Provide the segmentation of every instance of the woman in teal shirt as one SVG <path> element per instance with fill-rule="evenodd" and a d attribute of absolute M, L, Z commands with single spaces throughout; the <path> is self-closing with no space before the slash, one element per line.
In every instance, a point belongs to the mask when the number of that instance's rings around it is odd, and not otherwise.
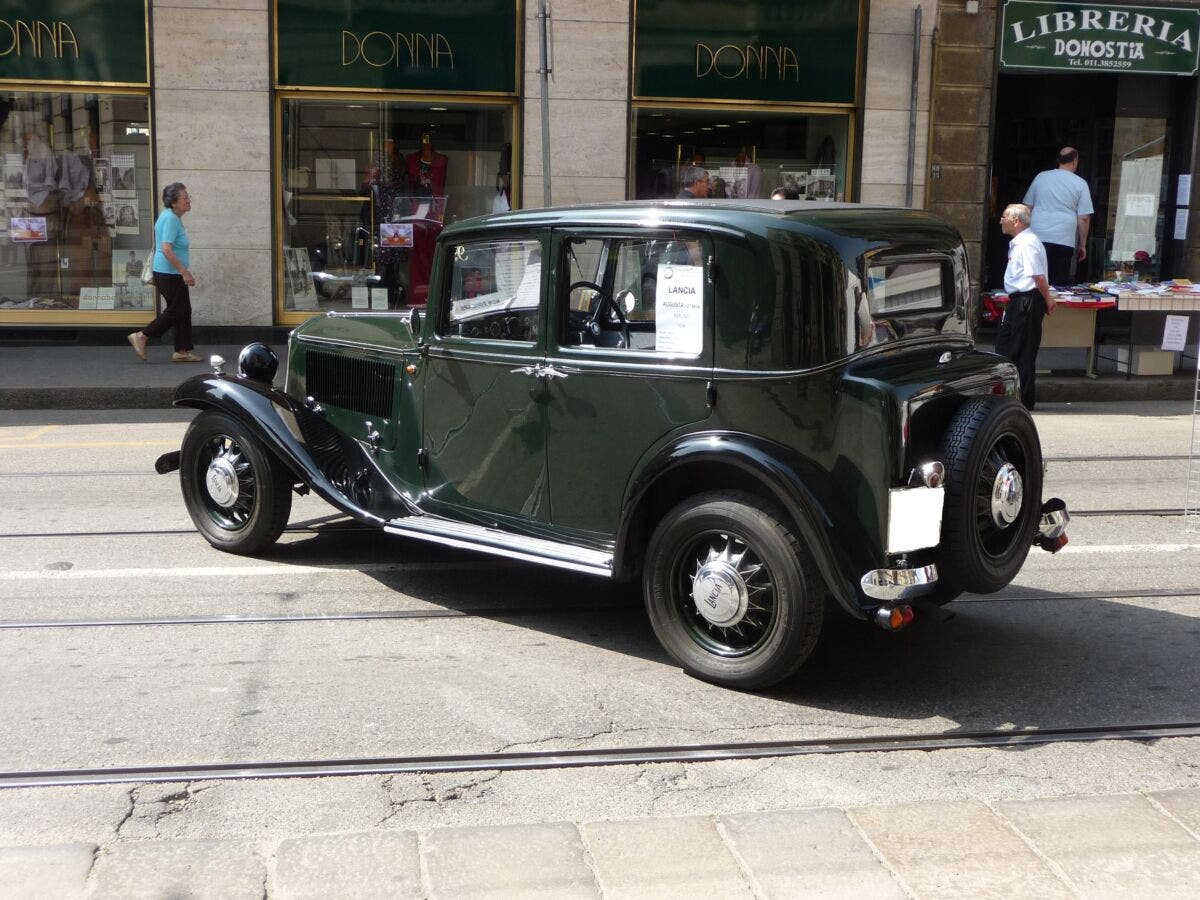
<path fill-rule="evenodd" d="M 177 182 L 165 186 L 162 195 L 164 207 L 155 224 L 155 250 L 152 266 L 156 291 L 164 297 L 164 309 L 148 326 L 127 336 L 128 340 L 141 360 L 146 360 L 146 346 L 149 339 L 161 335 L 174 326 L 175 351 L 171 359 L 176 362 L 200 362 L 201 357 L 193 353 L 191 333 L 191 310 L 189 288 L 197 283 L 189 268 L 189 240 L 180 218 L 191 209 L 190 197 L 184 184 Z"/>

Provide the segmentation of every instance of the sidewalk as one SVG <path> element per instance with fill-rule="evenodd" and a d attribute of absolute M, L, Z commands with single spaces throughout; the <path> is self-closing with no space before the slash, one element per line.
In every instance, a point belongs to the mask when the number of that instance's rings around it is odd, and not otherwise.
<path fill-rule="evenodd" d="M 175 386 L 193 374 L 210 371 L 207 360 L 214 353 L 226 358 L 228 372 L 235 372 L 240 345 L 198 346 L 195 351 L 206 362 L 189 364 L 172 363 L 170 345 L 150 346 L 146 363 L 140 361 L 129 346 L 40 346 L 0 347 L 0 409 L 138 409 L 170 407 Z M 1092 379 L 1081 374 L 1039 375 L 1037 382 L 1038 403 L 1133 400 L 1193 400 L 1196 380 L 1191 373 L 1171 376 L 1127 376 L 1106 373 Z M 274 347 L 284 364 L 285 347 L 281 344 Z"/>
<path fill-rule="evenodd" d="M 147 349 L 147 362 L 140 361 L 130 345 L 120 346 L 54 346 L 0 347 L 0 409 L 132 409 L 169 408 L 176 387 L 189 376 L 211 371 L 207 360 L 215 353 L 227 361 L 226 372 L 234 373 L 241 346 L 198 346 L 195 351 L 205 361 L 201 363 L 173 363 L 171 345 L 153 344 Z M 280 355 L 282 368 L 284 347 L 275 348 Z"/>
<path fill-rule="evenodd" d="M 932 898 L 937 897 L 1200 897 L 1200 788 L 1137 794 L 994 802 L 950 801 L 845 809 L 823 808 L 695 817 L 366 832 L 308 836 L 265 845 L 248 841 L 123 841 L 100 847 L 87 843 L 0 848 L 0 896 L 7 897 L 432 897 L 758 897 Z"/>

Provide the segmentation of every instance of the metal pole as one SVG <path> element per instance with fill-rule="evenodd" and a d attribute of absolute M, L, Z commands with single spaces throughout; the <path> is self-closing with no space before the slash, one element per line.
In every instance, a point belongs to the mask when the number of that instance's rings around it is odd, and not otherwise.
<path fill-rule="evenodd" d="M 548 25 L 549 21 L 548 0 L 539 0 L 539 10 L 538 14 L 540 43 L 540 67 L 538 71 L 540 78 L 541 106 L 541 132 L 544 206 L 551 206 L 550 120 L 550 115 L 548 91 L 550 75 Z"/>
<path fill-rule="evenodd" d="M 905 205 L 911 208 L 913 199 L 916 144 L 917 111 L 919 84 L 920 43 L 921 37 L 922 9 L 919 5 L 914 8 L 912 75 L 910 97 L 908 148 L 908 157 L 905 192 Z"/>

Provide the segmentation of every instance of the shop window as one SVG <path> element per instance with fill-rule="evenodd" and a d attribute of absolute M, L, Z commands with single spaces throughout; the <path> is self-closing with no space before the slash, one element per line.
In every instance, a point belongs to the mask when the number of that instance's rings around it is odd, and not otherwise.
<path fill-rule="evenodd" d="M 634 110 L 635 147 L 634 198 L 639 199 L 675 198 L 687 185 L 682 182 L 693 165 L 709 174 L 709 197 L 721 199 L 766 199 L 778 187 L 793 189 L 800 199 L 835 201 L 847 200 L 847 164 L 849 144 L 849 116 L 844 114 L 809 114 L 785 111 L 747 111 L 743 109 L 675 109 L 640 107 Z"/>
<path fill-rule="evenodd" d="M 154 201 L 147 97 L 143 95 L 21 92 L 0 93 L 0 160 L 3 176 L 3 211 L 0 215 L 0 311 L 83 311 L 148 310 L 154 307 L 152 288 L 139 280 L 153 246 Z"/>
<path fill-rule="evenodd" d="M 283 309 L 289 313 L 344 309 L 393 309 L 427 302 L 435 241 L 445 224 L 464 218 L 504 210 L 512 206 L 512 104 L 421 104 L 351 100 L 281 99 L 282 169 L 282 233 Z"/>

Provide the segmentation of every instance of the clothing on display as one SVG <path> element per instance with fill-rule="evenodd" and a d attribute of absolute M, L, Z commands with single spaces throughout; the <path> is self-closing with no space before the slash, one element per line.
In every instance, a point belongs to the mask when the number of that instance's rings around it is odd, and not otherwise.
<path fill-rule="evenodd" d="M 448 165 L 448 158 L 434 149 L 431 134 L 422 134 L 422 148 L 406 156 L 409 190 L 416 203 L 420 197 L 444 197 Z M 413 247 L 410 256 L 409 275 L 410 303 L 418 305 L 427 303 L 431 270 L 436 239 L 442 228 L 442 221 L 427 217 L 414 220 Z"/>

